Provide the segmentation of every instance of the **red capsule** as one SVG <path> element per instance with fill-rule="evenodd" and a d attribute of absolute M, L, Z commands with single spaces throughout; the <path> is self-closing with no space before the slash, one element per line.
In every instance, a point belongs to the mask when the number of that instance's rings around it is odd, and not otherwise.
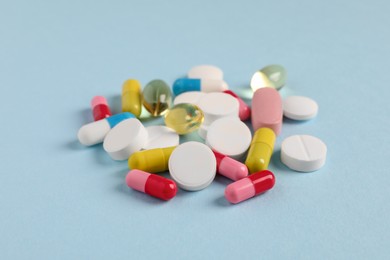
<path fill-rule="evenodd" d="M 237 181 L 227 186 L 225 190 L 225 198 L 230 202 L 235 204 L 243 201 L 253 197 L 270 189 L 274 186 L 275 182 L 275 176 L 270 170 L 264 170 L 253 174 L 247 177 Z"/>
<path fill-rule="evenodd" d="M 219 174 L 224 176 L 232 180 L 236 181 L 240 179 L 244 178 L 248 176 L 248 169 L 246 165 L 227 156 L 222 154 L 215 151 L 213 151 L 214 154 L 216 158 L 217 164 L 217 171 Z"/>
<path fill-rule="evenodd" d="M 169 179 L 160 176 L 155 174 L 151 174 L 143 171 L 134 169 L 134 170 L 129 171 L 126 177 L 126 182 L 129 187 L 152 196 L 159 198 L 163 200 L 170 200 L 176 195 L 177 191 L 177 187 L 175 182 Z"/>
<path fill-rule="evenodd" d="M 96 121 L 109 117 L 112 115 L 106 99 L 102 96 L 96 96 L 92 99 L 91 103 L 92 111 L 95 122 Z"/>
<path fill-rule="evenodd" d="M 223 91 L 223 92 L 230 95 L 234 97 L 238 100 L 239 104 L 239 117 L 241 121 L 244 121 L 250 118 L 251 114 L 251 110 L 250 108 L 237 94 L 230 90 L 227 90 Z"/>

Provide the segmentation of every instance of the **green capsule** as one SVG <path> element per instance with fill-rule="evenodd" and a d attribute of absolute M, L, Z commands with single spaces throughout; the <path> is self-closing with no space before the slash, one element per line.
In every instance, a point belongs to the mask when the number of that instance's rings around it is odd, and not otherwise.
<path fill-rule="evenodd" d="M 151 115 L 151 116 L 155 117 L 163 115 L 167 112 L 171 105 L 172 100 L 172 96 L 170 88 L 164 81 L 160 80 L 153 80 L 146 85 L 143 91 L 143 105 L 146 109 Z"/>
<path fill-rule="evenodd" d="M 165 118 L 165 122 L 166 126 L 176 131 L 179 135 L 187 134 L 194 131 L 198 129 L 202 123 L 204 119 L 204 115 L 200 108 L 195 105 L 186 103 L 182 103 L 176 105 L 166 113 Z"/>
<path fill-rule="evenodd" d="M 285 84 L 287 79 L 287 72 L 285 68 L 283 66 L 279 65 L 268 65 L 260 70 L 261 72 L 265 74 L 268 78 L 274 85 L 277 90 L 281 89 Z"/>

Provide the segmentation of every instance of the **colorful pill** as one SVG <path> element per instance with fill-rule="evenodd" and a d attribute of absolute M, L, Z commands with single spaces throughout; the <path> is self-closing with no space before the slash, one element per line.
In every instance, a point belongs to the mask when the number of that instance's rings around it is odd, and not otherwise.
<path fill-rule="evenodd" d="M 266 170 L 270 161 L 273 152 L 275 140 L 276 138 L 275 134 L 271 129 L 267 128 L 261 128 L 256 131 L 251 143 L 246 159 L 245 164 L 248 168 L 251 174 L 259 171 Z"/>
<path fill-rule="evenodd" d="M 131 155 L 128 160 L 128 165 L 130 169 L 136 169 L 153 173 L 163 172 L 168 170 L 168 162 L 171 155 L 176 146 L 171 147 L 161 148 L 147 150 L 136 152 Z"/>
<path fill-rule="evenodd" d="M 216 158 L 217 164 L 217 171 L 219 174 L 224 176 L 230 179 L 235 181 L 239 180 L 248 176 L 248 169 L 246 165 L 227 156 L 222 154 L 215 151 L 213 151 Z"/>
<path fill-rule="evenodd" d="M 260 71 L 256 71 L 252 77 L 251 80 L 250 85 L 253 91 L 254 92 L 259 89 L 262 88 L 276 88 L 274 84 L 268 77 L 264 72 Z"/>
<path fill-rule="evenodd" d="M 140 170 L 132 170 L 128 172 L 126 178 L 126 182 L 129 187 L 141 192 L 145 193 L 149 195 L 166 201 L 171 199 L 176 196 L 177 191 L 177 187 L 174 181 L 160 176 L 155 174 L 151 174 Z"/>
<path fill-rule="evenodd" d="M 93 122 L 85 125 L 80 128 L 78 132 L 78 138 L 81 144 L 88 146 L 94 145 L 100 143 L 102 143 L 105 137 L 110 130 L 112 128 L 125 119 L 134 118 L 133 114 L 126 112 L 124 113 L 117 114 L 110 117 Z"/>
<path fill-rule="evenodd" d="M 240 120 L 244 121 L 250 118 L 251 113 L 251 109 L 250 108 L 237 94 L 230 90 L 227 90 L 223 91 L 223 92 L 230 95 L 234 97 L 238 100 L 239 104 L 239 116 Z"/>
<path fill-rule="evenodd" d="M 226 82 L 222 80 L 212 79 L 202 79 L 184 78 L 180 78 L 175 81 L 173 85 L 173 92 L 176 96 L 182 93 L 190 91 L 212 92 L 221 92 L 228 89 L 228 86 Z"/>
<path fill-rule="evenodd" d="M 267 77 L 274 85 L 277 90 L 281 89 L 285 84 L 287 79 L 287 72 L 285 68 L 283 66 L 279 65 L 268 65 L 260 70 L 260 72 L 264 73 Z"/>
<path fill-rule="evenodd" d="M 143 104 L 146 109 L 151 115 L 151 116 L 155 117 L 163 115 L 167 112 L 171 105 L 172 100 L 172 96 L 170 88 L 164 81 L 160 80 L 153 80 L 146 85 L 142 93 L 143 97 Z"/>
<path fill-rule="evenodd" d="M 282 100 L 278 91 L 272 88 L 259 88 L 254 94 L 252 101 L 252 112 L 251 117 L 253 129 L 255 131 L 259 129 L 265 127 L 272 129 L 276 135 L 280 134 L 282 126 L 283 113 L 283 109 Z"/>
<path fill-rule="evenodd" d="M 181 135 L 187 134 L 194 131 L 198 129 L 202 123 L 204 119 L 204 115 L 198 106 L 191 104 L 186 103 L 182 103 L 174 106 L 166 113 L 165 118 L 165 122 L 166 126 L 172 129 L 177 133 Z"/>
<path fill-rule="evenodd" d="M 137 117 L 139 117 L 140 116 L 142 107 L 141 102 L 141 85 L 139 81 L 134 79 L 130 79 L 126 81 L 125 81 L 122 88 L 122 111 L 125 112 L 129 112 L 133 114 Z"/>
<path fill-rule="evenodd" d="M 191 70 L 187 72 L 188 78 L 205 79 L 215 79 L 222 80 L 223 78 L 223 71 L 219 68 L 213 65 L 199 65 L 189 69 Z"/>
<path fill-rule="evenodd" d="M 235 204 L 243 201 L 253 197 L 266 191 L 274 187 L 275 181 L 275 176 L 271 171 L 267 170 L 262 171 L 258 172 L 247 177 L 237 181 L 227 186 L 225 190 L 225 198 L 231 203 Z"/>
<path fill-rule="evenodd" d="M 97 121 L 111 116 L 112 115 L 106 99 L 105 97 L 101 96 L 94 96 L 91 102 L 91 106 L 94 119 L 94 121 Z"/>

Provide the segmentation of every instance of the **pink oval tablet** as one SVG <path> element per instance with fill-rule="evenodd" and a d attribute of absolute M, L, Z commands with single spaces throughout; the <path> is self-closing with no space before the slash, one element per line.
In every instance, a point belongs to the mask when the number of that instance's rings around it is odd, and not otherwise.
<path fill-rule="evenodd" d="M 273 130 L 277 136 L 281 132 L 283 113 L 282 100 L 278 91 L 272 88 L 267 87 L 258 89 L 254 94 L 252 101 L 252 111 L 251 115 L 253 130 L 255 131 L 260 128 L 267 127 Z"/>

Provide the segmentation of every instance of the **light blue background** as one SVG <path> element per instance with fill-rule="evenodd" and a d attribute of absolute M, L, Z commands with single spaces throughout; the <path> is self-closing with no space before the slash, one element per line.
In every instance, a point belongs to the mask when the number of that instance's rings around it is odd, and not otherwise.
<path fill-rule="evenodd" d="M 203 1 L 1 1 L 0 6 L 0 107 L 2 115 L 0 150 L 1 165 L 0 182 L 0 259 L 211 259 L 388 259 L 390 251 L 390 177 L 389 134 L 390 2 L 369 0 L 349 1 Z M 251 76 L 255 70 L 272 63 L 284 64 L 289 74 L 288 84 L 282 92 L 283 96 L 294 94 L 309 96 L 319 102 L 320 110 L 317 119 L 303 123 L 285 122 L 270 167 L 278 178 L 275 188 L 261 196 L 237 205 L 229 205 L 223 197 L 224 188 L 230 181 L 218 176 L 210 187 L 200 192 L 187 192 L 180 190 L 176 198 L 166 203 L 127 188 L 124 181 L 128 163 L 112 161 L 99 146 L 86 149 L 77 143 L 76 134 L 80 126 L 92 120 L 89 107 L 90 98 L 98 94 L 107 96 L 114 112 L 119 112 L 121 84 L 126 78 L 137 78 L 144 84 L 157 77 L 171 83 L 193 66 L 206 63 L 218 65 L 224 70 L 226 82 L 244 96 Z M 328 144 L 328 157 L 326 166 L 315 173 L 299 173 L 290 171 L 279 162 L 280 141 L 293 134 L 313 134 Z"/>

